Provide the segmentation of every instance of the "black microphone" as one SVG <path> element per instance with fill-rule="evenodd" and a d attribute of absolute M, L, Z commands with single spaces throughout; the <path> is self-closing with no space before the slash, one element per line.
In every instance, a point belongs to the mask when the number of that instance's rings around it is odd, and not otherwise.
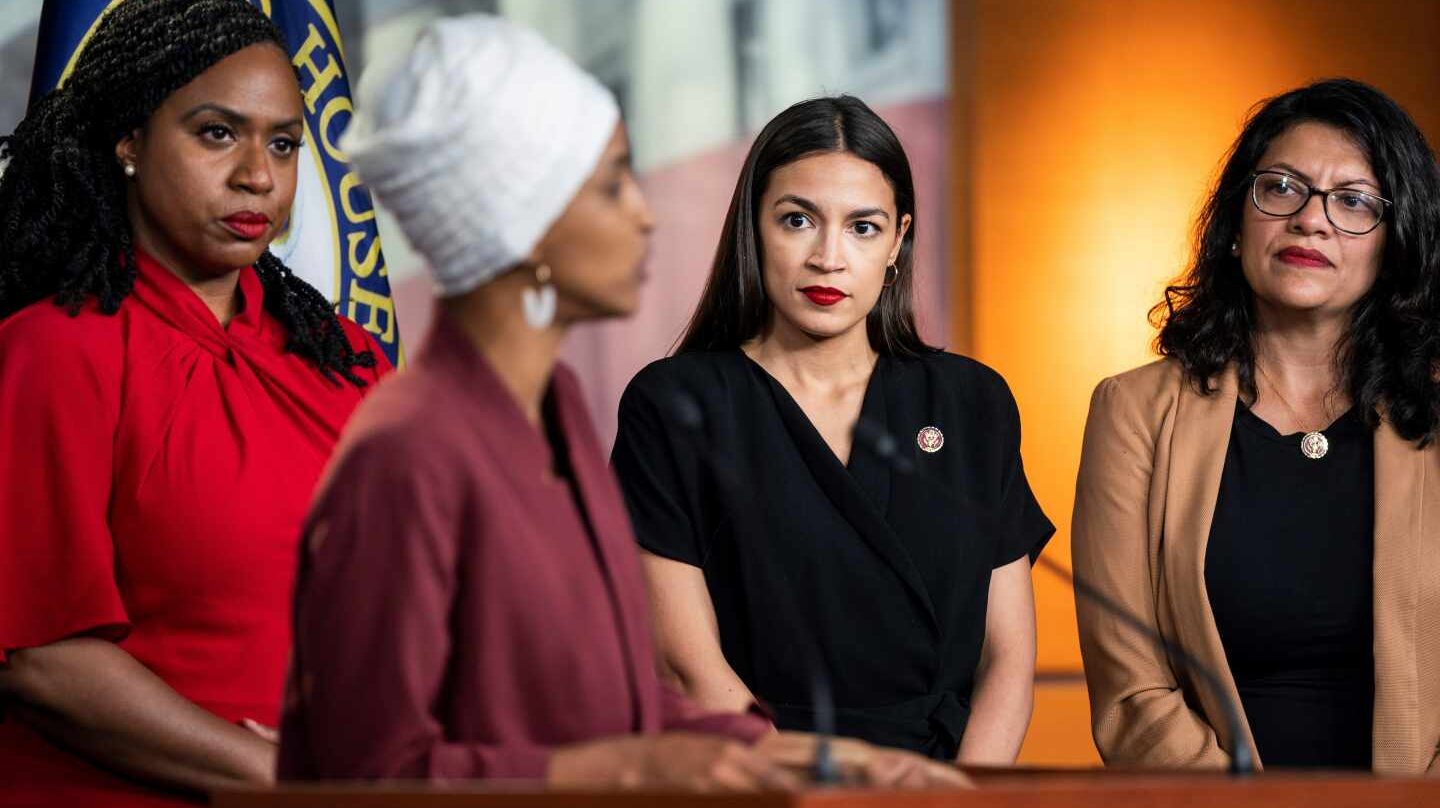
<path fill-rule="evenodd" d="M 1065 581 L 1075 592 L 1096 604 L 1126 625 L 1158 645 L 1173 659 L 1177 660 L 1187 670 L 1199 677 L 1224 706 L 1235 748 L 1231 755 L 1229 771 L 1232 776 L 1245 776 L 1255 772 L 1255 764 L 1248 744 L 1244 743 L 1245 729 L 1237 703 L 1230 698 L 1220 678 L 1212 668 L 1186 651 L 1183 647 L 1165 637 L 1132 612 L 1062 565 L 1042 555 L 1035 557 L 1035 563 Z M 914 472 L 914 462 L 898 450 L 898 443 L 884 428 L 863 418 L 857 421 L 853 434 L 853 441 L 889 463 L 895 472 L 907 475 Z"/>
<path fill-rule="evenodd" d="M 812 766 L 812 777 L 817 784 L 833 785 L 841 782 L 841 774 L 832 752 L 830 739 L 836 735 L 835 711 L 831 678 L 814 639 L 798 615 L 798 609 L 788 601 L 781 618 L 789 624 L 788 634 L 795 638 L 810 670 L 810 686 L 816 741 L 815 757 Z M 761 531 L 747 529 L 752 516 L 742 505 L 746 500 L 735 460 L 725 447 L 718 445 L 706 429 L 707 420 L 699 400 L 692 392 L 675 388 L 669 402 L 671 413 L 692 441 L 726 499 L 737 504 L 738 512 L 731 515 L 737 537 L 763 535 Z M 780 583 L 762 554 L 756 566 L 764 576 L 767 587 L 778 593 L 788 592 Z"/>
<path fill-rule="evenodd" d="M 852 437 L 853 443 L 871 452 L 887 462 L 896 472 L 907 475 L 914 472 L 914 461 L 899 451 L 899 446 L 895 438 L 884 428 L 865 418 L 861 417 L 855 424 Z"/>

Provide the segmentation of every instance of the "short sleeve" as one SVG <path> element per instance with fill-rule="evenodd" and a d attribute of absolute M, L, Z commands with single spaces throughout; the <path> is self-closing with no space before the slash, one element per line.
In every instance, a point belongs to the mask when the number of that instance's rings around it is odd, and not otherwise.
<path fill-rule="evenodd" d="M 649 552 L 698 567 L 703 565 L 706 549 L 698 534 L 688 482 L 695 482 L 693 451 L 675 417 L 662 404 L 668 387 L 655 378 L 653 366 L 641 372 L 626 389 L 619 406 L 617 436 L 611 459 L 612 468 L 619 481 L 639 545 Z"/>
<path fill-rule="evenodd" d="M 1055 532 L 1055 527 L 1044 513 L 1032 491 L 1025 473 L 1021 453 L 1021 429 L 1018 408 L 1013 396 L 1004 382 L 1000 381 L 1005 416 L 1003 420 L 1007 425 L 1002 492 L 999 516 L 1001 528 L 1001 543 L 994 567 L 999 568 L 1028 555 L 1033 564 Z"/>
<path fill-rule="evenodd" d="M 118 421 L 122 350 L 120 329 L 90 328 L 47 302 L 38 303 L 0 323 L 0 664 L 9 651 L 43 645 L 78 635 L 95 635 L 118 641 L 128 632 L 129 622 L 116 581 L 113 543 L 107 519 L 112 483 L 114 437 Z M 81 318 L 103 317 L 90 311 Z"/>

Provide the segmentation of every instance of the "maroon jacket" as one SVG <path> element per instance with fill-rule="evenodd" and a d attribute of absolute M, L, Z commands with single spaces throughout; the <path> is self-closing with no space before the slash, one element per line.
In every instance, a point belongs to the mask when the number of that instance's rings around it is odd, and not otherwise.
<path fill-rule="evenodd" d="M 647 599 L 635 544 L 620 495 L 595 437 L 576 380 L 563 365 L 554 375 L 545 406 L 567 455 L 573 487 L 554 475 L 550 443 L 525 417 L 505 387 L 461 329 L 441 314 L 422 357 L 370 395 L 348 426 L 307 521 L 295 607 L 295 646 L 282 726 L 280 779 L 377 779 L 543 778 L 553 747 L 608 736 L 676 730 L 714 732 L 752 741 L 766 731 L 767 723 L 751 716 L 706 714 L 661 683 L 656 672 Z"/>

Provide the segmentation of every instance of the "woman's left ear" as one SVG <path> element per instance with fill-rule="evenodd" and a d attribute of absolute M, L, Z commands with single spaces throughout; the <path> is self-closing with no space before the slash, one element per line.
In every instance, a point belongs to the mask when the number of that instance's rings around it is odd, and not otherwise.
<path fill-rule="evenodd" d="M 524 266 L 535 267 L 546 263 L 544 256 L 543 244 L 544 238 L 542 238 L 531 250 L 522 263 Z"/>
<path fill-rule="evenodd" d="M 910 214 L 903 214 L 896 232 L 896 237 L 888 263 L 893 264 L 898 260 L 898 256 L 909 229 L 912 222 L 912 218 Z"/>
<path fill-rule="evenodd" d="M 125 135 L 116 143 L 115 154 L 117 161 L 124 167 L 132 167 L 137 163 L 139 130 L 135 130 Z"/>

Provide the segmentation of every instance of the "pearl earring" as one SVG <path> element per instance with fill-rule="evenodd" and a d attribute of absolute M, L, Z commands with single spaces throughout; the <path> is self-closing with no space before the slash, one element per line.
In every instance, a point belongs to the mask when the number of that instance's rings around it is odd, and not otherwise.
<path fill-rule="evenodd" d="M 133 178 L 137 172 L 136 166 L 132 163 L 127 162 L 123 166 L 123 173 L 128 177 Z"/>

